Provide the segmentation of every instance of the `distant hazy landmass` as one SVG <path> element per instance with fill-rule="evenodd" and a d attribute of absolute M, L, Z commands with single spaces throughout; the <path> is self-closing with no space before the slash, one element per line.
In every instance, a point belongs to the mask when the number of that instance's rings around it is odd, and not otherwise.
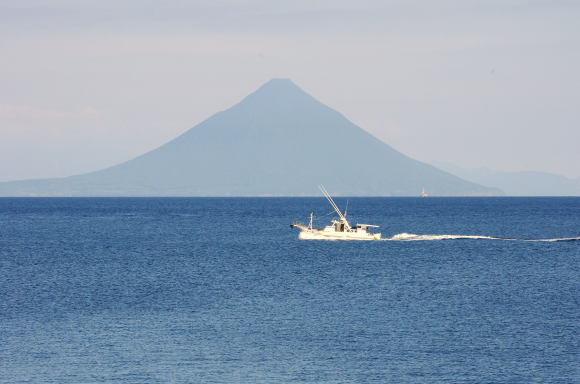
<path fill-rule="evenodd" d="M 287 79 L 273 79 L 228 110 L 216 114 L 165 145 L 129 161 L 100 171 L 59 179 L 29 180 L 0 183 L 0 196 L 269 196 L 297 196 L 320 195 L 317 185 L 324 184 L 331 194 L 347 196 L 418 196 L 424 187 L 431 196 L 475 196 L 504 195 L 500 189 L 486 187 L 467 181 L 426 164 L 407 157 L 352 123 L 339 113 L 317 101 Z"/>
<path fill-rule="evenodd" d="M 37 146 L 16 146 L 0 145 L 0 182 L 7 181 L 46 178 L 60 178 L 78 174 L 92 172 L 113 166 L 137 156 L 127 151 L 115 150 L 88 143 L 83 143 L 63 148 L 48 148 Z"/>
<path fill-rule="evenodd" d="M 545 172 L 529 171 L 510 172 L 493 170 L 486 167 L 472 168 L 463 168 L 451 163 L 434 161 L 429 163 L 442 170 L 457 176 L 463 179 L 486 186 L 499 188 L 505 192 L 508 196 L 580 196 L 580 178 L 572 179 L 559 175 Z"/>

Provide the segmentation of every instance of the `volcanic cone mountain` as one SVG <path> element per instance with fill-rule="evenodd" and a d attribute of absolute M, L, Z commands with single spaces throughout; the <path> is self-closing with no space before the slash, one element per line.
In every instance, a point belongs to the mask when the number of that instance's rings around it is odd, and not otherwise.
<path fill-rule="evenodd" d="M 484 187 L 461 179 L 427 164 L 409 158 L 350 122 L 338 112 L 320 103 L 287 79 L 273 79 L 229 109 L 214 115 L 170 142 L 137 158 L 100 171 L 59 179 L 30 180 L 0 183 L 0 196 L 203 196 L 320 195 L 316 185 L 324 184 L 331 194 L 356 196 L 419 195 L 423 187 L 432 195 L 503 195 L 501 190 Z"/>

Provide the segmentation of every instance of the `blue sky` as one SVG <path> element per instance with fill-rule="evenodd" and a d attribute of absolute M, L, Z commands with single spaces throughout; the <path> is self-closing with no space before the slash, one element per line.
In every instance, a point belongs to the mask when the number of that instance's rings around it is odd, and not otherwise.
<path fill-rule="evenodd" d="M 272 78 L 288 78 L 320 101 L 344 114 L 347 118 L 405 154 L 422 161 L 448 161 L 464 167 L 486 166 L 503 171 L 540 170 L 579 178 L 580 170 L 580 2 L 574 1 L 403 1 L 166 1 L 95 1 L 0 1 L 0 151 L 25 154 L 31 164 L 42 163 L 47 150 L 83 145 L 101 148 L 109 155 L 115 150 L 129 157 L 158 147 L 217 112 L 228 108 Z M 26 173 L 11 162 L 12 176 Z M 87 156 L 98 156 L 99 151 L 87 151 Z"/>

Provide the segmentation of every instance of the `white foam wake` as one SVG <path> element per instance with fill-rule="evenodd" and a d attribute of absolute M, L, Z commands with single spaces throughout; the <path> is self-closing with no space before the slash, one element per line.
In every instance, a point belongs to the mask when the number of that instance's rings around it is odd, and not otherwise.
<path fill-rule="evenodd" d="M 392 238 L 385 238 L 381 240 L 390 241 L 422 241 L 445 240 L 470 239 L 475 240 L 483 239 L 486 240 L 520 241 L 535 242 L 548 242 L 571 241 L 580 241 L 580 237 L 568 238 L 542 239 L 526 239 L 504 238 L 485 236 L 461 235 L 419 235 L 406 233 L 402 233 L 393 236 Z"/>
<path fill-rule="evenodd" d="M 540 242 L 557 242 L 576 241 L 580 241 L 580 237 L 577 237 L 573 238 L 566 238 L 546 239 L 537 239 L 527 240 L 523 240 L 521 241 Z"/>
<path fill-rule="evenodd" d="M 406 233 L 399 233 L 390 238 L 382 238 L 381 241 L 428 241 L 451 240 L 459 240 L 463 239 L 470 240 L 491 240 L 510 241 L 533 242 L 555 242 L 576 241 L 580 241 L 580 237 L 566 238 L 540 239 L 527 239 L 507 238 L 503 238 L 487 236 L 465 235 L 449 235 L 445 234 L 441 235 L 429 234 L 421 235 Z M 304 240 L 343 240 L 341 241 L 350 240 L 373 240 L 372 238 L 368 239 L 352 238 L 338 238 L 328 237 L 310 233 L 300 232 L 299 235 L 299 239 Z"/>
<path fill-rule="evenodd" d="M 457 235 L 433 235 L 429 234 L 425 235 L 419 235 L 406 233 L 402 233 L 393 236 L 392 238 L 386 238 L 383 240 L 392 241 L 421 241 L 444 240 L 469 239 L 480 239 L 503 240 L 508 240 L 506 239 L 497 238 L 486 236 Z"/>

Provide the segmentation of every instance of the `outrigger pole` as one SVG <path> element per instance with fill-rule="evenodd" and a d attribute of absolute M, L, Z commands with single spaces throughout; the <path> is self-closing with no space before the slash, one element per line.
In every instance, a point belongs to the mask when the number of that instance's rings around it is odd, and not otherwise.
<path fill-rule="evenodd" d="M 341 212 L 328 193 L 322 185 L 320 185 L 319 188 L 323 193 L 340 217 L 342 222 L 344 222 L 347 229 L 351 228 L 350 227 L 346 219 Z"/>

